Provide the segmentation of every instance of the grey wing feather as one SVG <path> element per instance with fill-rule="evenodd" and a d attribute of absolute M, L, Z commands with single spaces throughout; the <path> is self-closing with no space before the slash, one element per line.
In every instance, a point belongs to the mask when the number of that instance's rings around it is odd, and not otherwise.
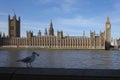
<path fill-rule="evenodd" d="M 30 62 L 31 60 L 31 58 L 29 57 L 27 57 L 21 60 L 23 62 Z"/>
<path fill-rule="evenodd" d="M 26 58 L 18 60 L 16 61 L 19 62 L 23 62 L 27 63 L 31 62 L 31 57 L 26 57 Z"/>

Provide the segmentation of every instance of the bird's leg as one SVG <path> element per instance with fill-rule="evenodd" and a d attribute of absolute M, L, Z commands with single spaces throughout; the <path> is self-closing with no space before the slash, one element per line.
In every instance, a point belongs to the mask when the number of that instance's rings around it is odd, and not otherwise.
<path fill-rule="evenodd" d="M 30 67 L 28 62 L 28 69 Z"/>
<path fill-rule="evenodd" d="M 26 65 L 27 69 L 29 67 L 27 62 Z"/>
<path fill-rule="evenodd" d="M 28 67 L 27 64 L 26 62 L 26 67 Z"/>
<path fill-rule="evenodd" d="M 30 62 L 30 67 L 32 67 L 31 63 Z"/>

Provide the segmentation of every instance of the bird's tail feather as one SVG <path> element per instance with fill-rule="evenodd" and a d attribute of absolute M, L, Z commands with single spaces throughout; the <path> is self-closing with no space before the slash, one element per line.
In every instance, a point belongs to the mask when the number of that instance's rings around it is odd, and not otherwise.
<path fill-rule="evenodd" d="M 16 60 L 16 62 L 21 62 L 21 60 Z"/>

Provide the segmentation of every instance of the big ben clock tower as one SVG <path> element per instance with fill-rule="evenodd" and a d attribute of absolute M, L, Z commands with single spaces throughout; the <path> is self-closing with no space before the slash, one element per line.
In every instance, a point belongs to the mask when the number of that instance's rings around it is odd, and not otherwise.
<path fill-rule="evenodd" d="M 111 24 L 108 16 L 107 19 L 105 26 L 105 49 L 110 49 L 111 37 Z"/>

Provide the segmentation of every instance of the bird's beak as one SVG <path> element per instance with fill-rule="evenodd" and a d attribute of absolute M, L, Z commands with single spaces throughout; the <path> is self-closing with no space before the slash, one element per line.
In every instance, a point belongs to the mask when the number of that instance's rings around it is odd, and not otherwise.
<path fill-rule="evenodd" d="M 36 55 L 39 56 L 39 54 Z"/>

